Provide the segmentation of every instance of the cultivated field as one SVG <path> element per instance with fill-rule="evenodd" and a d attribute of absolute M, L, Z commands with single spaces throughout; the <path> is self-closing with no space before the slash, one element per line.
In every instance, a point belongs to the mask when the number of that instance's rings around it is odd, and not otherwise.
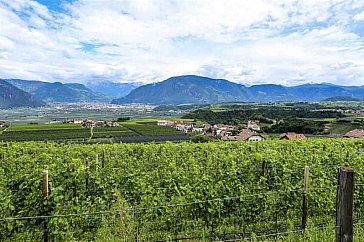
<path fill-rule="evenodd" d="M 79 124 L 31 124 L 11 125 L 0 133 L 0 141 L 50 141 L 67 140 L 71 141 L 84 140 L 108 138 L 129 137 L 136 137 L 137 142 L 139 140 L 137 137 L 143 136 L 164 136 L 181 135 L 182 133 L 171 127 L 166 127 L 148 124 L 141 124 L 134 121 L 115 127 L 96 127 L 92 129 L 83 127 Z M 132 138 L 129 138 L 130 142 L 134 142 Z"/>
<path fill-rule="evenodd" d="M 14 143 L 0 143 L 1 162 L 0 167 L 0 237 L 2 241 L 41 241 L 46 230 L 50 239 L 56 241 L 165 241 L 181 239 L 189 241 L 232 241 L 240 239 L 255 241 L 320 241 L 333 241 L 335 234 L 335 208 L 338 166 L 347 165 L 356 170 L 354 202 L 354 231 L 357 241 L 361 238 L 364 202 L 364 168 L 362 160 L 364 153 L 364 140 L 325 139 L 304 141 L 268 141 L 260 143 L 218 142 L 199 144 L 189 143 L 86 145 L 36 142 Z M 308 220 L 305 234 L 301 229 L 304 166 L 310 166 L 310 175 L 308 195 Z M 49 197 L 44 199 L 42 193 L 42 170 L 49 170 Z"/>

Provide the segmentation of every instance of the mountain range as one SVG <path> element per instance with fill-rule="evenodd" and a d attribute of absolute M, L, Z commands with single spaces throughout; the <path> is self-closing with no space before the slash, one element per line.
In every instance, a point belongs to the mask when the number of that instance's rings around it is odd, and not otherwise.
<path fill-rule="evenodd" d="M 31 107 L 36 107 L 45 105 L 45 103 L 36 99 L 33 97 L 28 93 L 12 85 L 5 81 L 0 79 L 0 108 L 11 108 L 24 106 Z"/>
<path fill-rule="evenodd" d="M 327 83 L 315 84 L 307 84 L 291 87 L 280 85 L 270 84 L 254 85 L 249 87 L 244 85 L 231 82 L 227 80 L 210 78 L 192 75 L 172 77 L 164 81 L 157 83 L 144 85 L 137 88 L 124 97 L 112 100 L 112 103 L 118 104 L 133 103 L 140 103 L 160 105 L 163 104 L 182 104 L 186 103 L 201 104 L 205 104 L 227 102 L 265 102 L 288 101 L 307 101 L 305 102 L 320 101 L 332 97 L 338 97 L 342 96 L 356 98 L 364 98 L 364 86 L 341 86 Z"/>
<path fill-rule="evenodd" d="M 107 81 L 90 81 L 85 84 L 87 88 L 88 88 L 95 92 L 101 93 L 111 99 L 119 98 L 125 96 L 131 92 L 133 90 L 142 85 L 143 84 L 139 82 L 135 83 L 119 83 Z"/>
<path fill-rule="evenodd" d="M 307 84 L 296 86 L 287 86 L 271 84 L 264 84 L 247 86 L 222 79 L 214 79 L 192 75 L 172 77 L 162 82 L 144 85 L 140 83 L 116 83 L 104 81 L 102 82 L 89 82 L 85 85 L 78 83 L 70 83 L 31 81 L 16 79 L 0 79 L 0 108 L 8 108 L 22 106 L 39 106 L 44 105 L 49 102 L 95 102 L 108 103 L 111 99 L 114 104 L 138 103 L 159 105 L 170 104 L 207 104 L 229 102 L 265 102 L 288 101 L 305 101 L 309 102 L 327 100 L 327 101 L 346 100 L 363 100 L 364 96 L 364 86 L 341 86 L 327 83 L 315 84 Z"/>
<path fill-rule="evenodd" d="M 95 92 L 91 90 L 82 84 L 76 83 L 71 83 L 65 84 L 58 82 L 54 82 L 52 83 L 48 82 L 36 81 L 32 81 L 16 79 L 7 79 L 5 81 L 27 92 L 32 95 L 36 99 L 41 100 L 45 102 L 93 102 L 107 102 L 111 99 L 100 93 Z"/>

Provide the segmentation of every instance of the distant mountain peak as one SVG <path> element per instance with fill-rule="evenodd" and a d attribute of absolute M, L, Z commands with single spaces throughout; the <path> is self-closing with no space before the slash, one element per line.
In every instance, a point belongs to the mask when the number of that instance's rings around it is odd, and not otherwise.
<path fill-rule="evenodd" d="M 7 82 L 6 80 L 0 79 L 0 108 L 4 108 L 23 107 L 21 106 L 28 107 L 36 107 L 45 105 L 45 103 L 36 99 L 26 92 Z"/>
<path fill-rule="evenodd" d="M 76 83 L 68 83 L 64 84 L 60 82 L 49 82 L 35 81 L 31 81 L 16 79 L 9 79 L 7 81 L 18 88 L 30 93 L 33 96 L 39 100 L 43 100 L 45 102 L 108 102 L 109 100 L 107 97 L 99 93 L 92 91 L 82 84 Z"/>
<path fill-rule="evenodd" d="M 113 100 L 112 103 L 130 103 L 165 104 L 181 104 L 185 103 L 200 104 L 208 104 L 212 103 L 241 101 L 258 102 L 293 101 L 317 101 L 334 96 L 351 96 L 355 98 L 364 98 L 364 87 L 360 87 L 340 86 L 329 83 L 322 83 L 304 84 L 297 86 L 286 86 L 274 84 L 265 84 L 253 85 L 249 87 L 237 83 L 222 79 L 216 79 L 194 75 L 184 75 L 180 76 L 171 77 L 161 82 L 145 85 L 137 88 L 125 97 Z"/>
<path fill-rule="evenodd" d="M 127 83 L 118 82 L 104 81 L 91 81 L 86 83 L 87 87 L 94 91 L 99 92 L 111 98 L 119 98 L 125 96 L 131 92 L 133 90 L 138 87 L 142 85 L 143 84 L 139 82 Z"/>

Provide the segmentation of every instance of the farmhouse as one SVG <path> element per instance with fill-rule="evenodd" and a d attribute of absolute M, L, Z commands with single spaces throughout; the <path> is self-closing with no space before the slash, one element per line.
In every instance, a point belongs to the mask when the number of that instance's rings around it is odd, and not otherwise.
<path fill-rule="evenodd" d="M 177 123 L 174 127 L 179 131 L 181 131 L 185 133 L 191 132 L 193 127 L 193 124 L 187 124 L 181 123 Z"/>
<path fill-rule="evenodd" d="M 364 138 L 364 130 L 362 129 L 356 129 L 352 130 L 346 133 L 343 137 L 348 138 Z"/>
<path fill-rule="evenodd" d="M 72 119 L 70 122 L 70 123 L 77 124 L 83 124 L 81 123 L 85 120 L 81 118 L 74 118 L 76 119 Z"/>
<path fill-rule="evenodd" d="M 158 120 L 157 123 L 158 126 L 173 126 L 175 123 L 176 122 L 165 120 Z"/>
<path fill-rule="evenodd" d="M 104 121 L 100 120 L 96 121 L 92 120 L 85 120 L 87 119 L 83 120 L 82 125 L 83 126 L 87 128 L 96 127 L 116 127 L 120 125 L 117 122 L 113 121 Z"/>
<path fill-rule="evenodd" d="M 83 120 L 82 125 L 83 126 L 87 128 L 90 128 L 94 126 L 94 122 L 91 120 Z"/>
<path fill-rule="evenodd" d="M 108 121 L 107 123 L 106 121 L 106 126 L 109 127 L 119 127 L 120 126 L 119 123 L 118 123 L 114 121 Z"/>
<path fill-rule="evenodd" d="M 303 134 L 299 134 L 292 132 L 287 132 L 289 133 L 285 133 L 280 136 L 280 140 L 305 140 L 308 138 Z"/>
<path fill-rule="evenodd" d="M 195 132 L 204 134 L 205 132 L 205 127 L 203 126 L 196 126 L 196 125 L 192 127 L 192 132 Z"/>
<path fill-rule="evenodd" d="M 233 132 L 236 128 L 235 126 L 230 126 L 221 124 L 217 124 L 211 127 L 211 128 L 213 132 L 214 132 L 216 136 L 231 136 Z"/>
<path fill-rule="evenodd" d="M 248 123 L 248 129 L 255 131 L 260 131 L 259 120 L 249 120 Z"/>
<path fill-rule="evenodd" d="M 264 140 L 269 136 L 265 135 L 259 134 L 255 132 L 248 129 L 244 129 L 236 136 L 223 136 L 222 139 L 224 140 L 228 140 L 245 141 L 260 141 Z"/>

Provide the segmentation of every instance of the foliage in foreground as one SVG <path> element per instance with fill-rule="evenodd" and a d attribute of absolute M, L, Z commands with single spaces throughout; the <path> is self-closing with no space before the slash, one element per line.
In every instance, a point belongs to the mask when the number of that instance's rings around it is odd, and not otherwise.
<path fill-rule="evenodd" d="M 308 228 L 334 225 L 337 168 L 342 165 L 348 165 L 357 171 L 356 184 L 364 184 L 363 170 L 364 140 L 334 140 L 326 139 L 303 141 L 268 141 L 260 143 L 235 142 L 193 143 L 83 145 L 36 142 L 16 143 L 0 143 L 0 213 L 2 217 L 18 217 L 65 214 L 81 214 L 102 211 L 110 211 L 109 213 L 52 218 L 47 219 L 50 239 L 57 241 L 103 241 L 114 238 L 130 240 L 130 236 L 141 241 L 170 240 L 177 238 L 196 238 L 195 240 L 216 240 L 252 237 L 256 240 L 267 240 L 261 235 L 285 232 L 299 228 L 301 218 L 303 166 L 309 165 L 311 170 L 309 200 L 309 213 Z M 44 219 L 30 219 L 32 220 L 0 221 L 0 241 L 20 241 L 27 240 L 38 241 L 42 240 Z M 364 185 L 355 188 L 355 221 L 361 221 L 364 199 Z M 42 199 L 42 170 L 49 170 L 50 194 L 48 201 Z M 284 234 L 284 240 L 299 235 L 295 234 Z M 316 236 L 314 231 L 308 231 L 307 236 Z M 163 206 L 167 204 L 180 204 L 175 206 Z M 328 232 L 331 238 L 333 229 Z M 320 230 L 316 235 L 321 237 Z"/>

